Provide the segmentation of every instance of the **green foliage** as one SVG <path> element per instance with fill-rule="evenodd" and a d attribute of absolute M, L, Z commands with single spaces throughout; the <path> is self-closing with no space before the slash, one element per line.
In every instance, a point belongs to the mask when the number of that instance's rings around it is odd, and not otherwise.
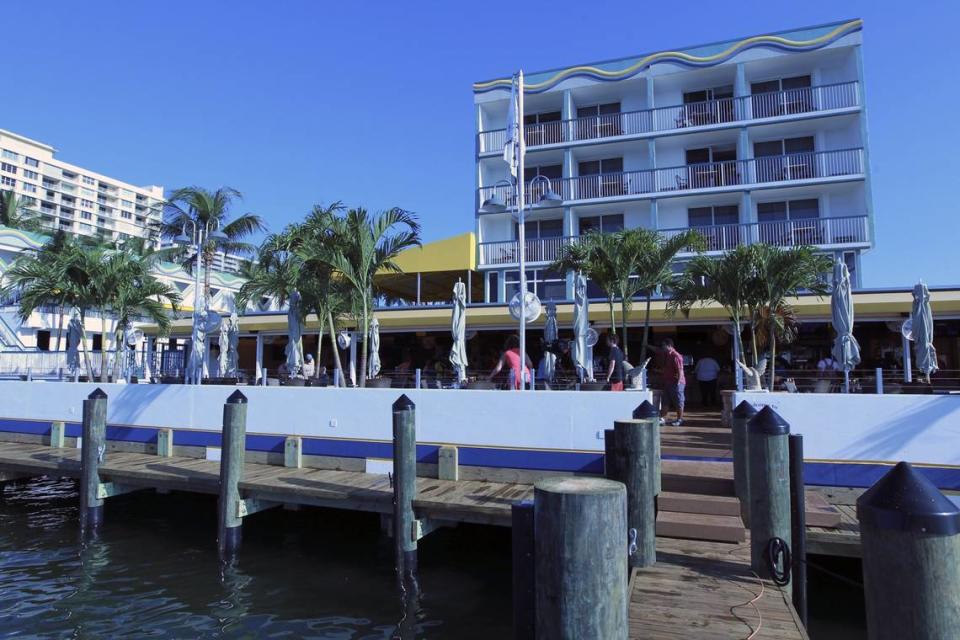
<path fill-rule="evenodd" d="M 19 198 L 12 190 L 0 192 L 0 225 L 29 232 L 40 232 L 44 230 L 40 217 L 35 211 L 31 211 L 23 198 Z"/>

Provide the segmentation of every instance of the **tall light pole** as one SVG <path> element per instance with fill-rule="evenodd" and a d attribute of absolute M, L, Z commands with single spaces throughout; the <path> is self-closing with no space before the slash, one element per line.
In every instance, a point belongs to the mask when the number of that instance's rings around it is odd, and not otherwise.
<path fill-rule="evenodd" d="M 201 297 L 201 283 L 202 253 L 205 242 L 211 240 L 224 241 L 229 238 L 220 230 L 220 220 L 212 219 L 200 224 L 191 218 L 184 222 L 181 233 L 173 240 L 178 244 L 192 248 L 195 252 L 195 282 L 193 300 L 193 314 L 192 341 L 197 341 L 199 334 L 199 323 L 201 316 L 199 312 L 201 305 L 206 305 L 206 299 Z M 201 363 L 200 373 L 190 382 L 199 385 L 203 370 L 203 364 Z M 191 234 L 187 235 L 186 231 L 188 223 L 192 228 Z M 185 368 L 190 364 L 186 362 Z M 195 344 L 190 348 L 195 349 Z"/>

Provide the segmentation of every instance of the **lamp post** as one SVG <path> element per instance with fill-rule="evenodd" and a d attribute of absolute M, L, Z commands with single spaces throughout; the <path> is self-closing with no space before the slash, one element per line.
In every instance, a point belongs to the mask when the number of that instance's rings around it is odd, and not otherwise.
<path fill-rule="evenodd" d="M 220 221 L 216 219 L 211 219 L 199 224 L 193 219 L 187 219 L 184 223 L 180 234 L 174 238 L 174 242 L 182 246 L 192 248 L 195 252 L 195 282 L 193 300 L 194 317 L 192 331 L 192 339 L 196 340 L 198 333 L 197 323 L 200 317 L 198 311 L 202 304 L 206 304 L 205 298 L 202 302 L 200 291 L 201 283 L 202 255 L 205 242 L 211 240 L 224 241 L 229 239 L 220 229 Z M 191 381 L 195 384 L 200 384 L 200 377 L 202 377 L 202 367 L 201 374 Z M 192 228 L 190 236 L 186 232 L 188 223 Z"/>

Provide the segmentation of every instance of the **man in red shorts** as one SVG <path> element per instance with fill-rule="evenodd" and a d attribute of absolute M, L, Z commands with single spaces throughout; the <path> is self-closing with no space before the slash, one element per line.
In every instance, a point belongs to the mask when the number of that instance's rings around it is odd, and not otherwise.
<path fill-rule="evenodd" d="M 668 423 L 673 426 L 681 426 L 683 422 L 685 381 L 683 357 L 674 347 L 673 341 L 668 338 L 662 341 L 661 348 L 664 356 L 663 373 L 663 380 L 664 386 L 661 404 L 661 419 L 665 420 L 671 408 L 675 409 L 677 417 L 675 421 Z"/>

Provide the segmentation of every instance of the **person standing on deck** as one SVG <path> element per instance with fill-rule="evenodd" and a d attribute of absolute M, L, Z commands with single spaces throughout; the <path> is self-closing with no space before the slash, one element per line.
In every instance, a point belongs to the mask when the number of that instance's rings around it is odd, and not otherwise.
<path fill-rule="evenodd" d="M 694 368 L 694 374 L 698 382 L 701 397 L 701 401 L 704 407 L 718 406 L 718 393 L 717 389 L 720 366 L 716 360 L 709 355 L 698 360 Z"/>
<path fill-rule="evenodd" d="M 521 355 L 519 349 L 519 339 L 517 335 L 512 335 L 507 338 L 504 346 L 504 350 L 495 367 L 487 379 L 492 381 L 495 376 L 500 373 L 505 365 L 510 369 L 511 388 L 517 390 L 521 389 L 521 384 L 529 384 L 530 380 L 530 371 L 533 366 L 531 359 L 525 353 L 522 358 L 523 363 L 521 372 Z"/>
<path fill-rule="evenodd" d="M 675 421 L 668 423 L 674 426 L 681 426 L 683 423 L 685 379 L 683 357 L 674 347 L 673 341 L 667 337 L 661 344 L 661 350 L 666 358 L 663 367 L 663 375 L 664 391 L 661 410 L 661 419 L 665 420 L 671 408 L 675 408 L 677 417 Z"/>
<path fill-rule="evenodd" d="M 611 391 L 624 391 L 624 355 L 618 344 L 618 338 L 616 334 L 611 332 L 607 336 L 608 355 L 607 359 L 609 363 L 606 379 L 610 386 Z"/>

